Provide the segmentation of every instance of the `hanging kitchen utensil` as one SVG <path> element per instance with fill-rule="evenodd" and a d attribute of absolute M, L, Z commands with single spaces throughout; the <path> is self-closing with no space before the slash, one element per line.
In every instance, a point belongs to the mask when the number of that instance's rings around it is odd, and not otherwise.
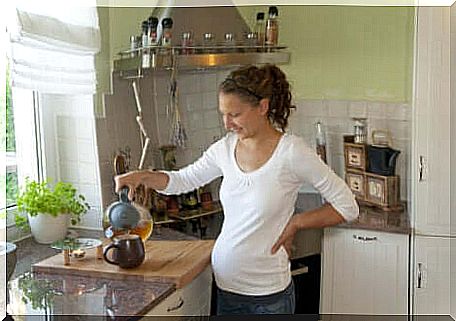
<path fill-rule="evenodd" d="M 172 122 L 171 129 L 172 129 L 170 141 L 171 144 L 181 147 L 185 147 L 186 142 L 187 138 L 186 132 L 181 118 L 178 101 L 177 73 L 177 67 L 175 55 L 173 53 L 172 58 L 172 66 L 170 84 L 170 101 Z"/>
<path fill-rule="evenodd" d="M 187 141 L 187 137 L 185 129 L 181 120 L 181 118 L 178 104 L 176 102 L 174 113 L 173 134 L 172 133 L 171 143 L 174 145 L 181 147 L 185 147 L 186 141 Z"/>
<path fill-rule="evenodd" d="M 142 112 L 142 108 L 140 102 L 138 90 L 136 80 L 132 82 L 132 83 L 138 115 L 136 116 L 136 120 L 140 129 L 140 137 L 141 141 L 142 151 L 139 164 L 138 167 L 139 170 L 143 169 L 146 154 L 150 143 L 150 139 L 146 131 L 143 123 Z"/>
<path fill-rule="evenodd" d="M 125 156 L 120 154 L 119 154 L 115 156 L 114 161 L 114 171 L 116 175 L 118 175 L 123 174 L 127 172 Z"/>

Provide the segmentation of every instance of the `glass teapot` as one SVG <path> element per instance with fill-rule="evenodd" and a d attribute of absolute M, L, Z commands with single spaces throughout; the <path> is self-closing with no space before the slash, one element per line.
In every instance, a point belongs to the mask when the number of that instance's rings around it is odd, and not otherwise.
<path fill-rule="evenodd" d="M 153 219 L 148 209 L 144 206 L 137 202 L 130 202 L 128 199 L 128 188 L 123 188 L 119 194 L 119 201 L 112 203 L 106 210 L 103 217 L 103 227 L 105 236 L 112 239 L 113 237 L 126 234 L 134 234 L 140 236 L 143 242 L 145 242 L 149 238 L 152 233 L 153 227 Z"/>

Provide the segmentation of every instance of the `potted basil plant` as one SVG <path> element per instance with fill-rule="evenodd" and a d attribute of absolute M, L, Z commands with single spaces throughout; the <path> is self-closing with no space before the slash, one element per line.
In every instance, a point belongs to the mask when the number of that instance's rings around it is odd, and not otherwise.
<path fill-rule="evenodd" d="M 27 179 L 24 188 L 18 193 L 17 200 L 18 211 L 15 217 L 15 223 L 19 228 L 26 229 L 29 227 L 34 238 L 38 243 L 49 244 L 61 239 L 65 238 L 68 230 L 69 223 L 76 224 L 81 220 L 82 215 L 86 213 L 90 207 L 83 195 L 77 193 L 76 188 L 70 183 L 58 181 L 52 189 L 48 181 L 40 182 Z M 27 217 L 21 214 L 24 212 L 27 213 Z"/>

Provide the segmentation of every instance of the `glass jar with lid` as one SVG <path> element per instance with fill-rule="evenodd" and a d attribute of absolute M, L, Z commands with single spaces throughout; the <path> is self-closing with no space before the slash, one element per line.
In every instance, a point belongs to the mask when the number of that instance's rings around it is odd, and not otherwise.
<path fill-rule="evenodd" d="M 216 51 L 216 41 L 215 34 L 213 33 L 208 32 L 203 34 L 202 45 L 202 49 L 203 53 L 215 53 Z"/>
<path fill-rule="evenodd" d="M 184 54 L 190 54 L 194 53 L 193 42 L 192 32 L 183 32 L 181 38 L 181 53 Z"/>

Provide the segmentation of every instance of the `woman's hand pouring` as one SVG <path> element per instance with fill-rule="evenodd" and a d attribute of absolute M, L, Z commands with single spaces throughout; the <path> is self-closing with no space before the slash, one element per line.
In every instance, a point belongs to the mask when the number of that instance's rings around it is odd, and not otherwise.
<path fill-rule="evenodd" d="M 144 175 L 143 171 L 133 171 L 124 174 L 118 175 L 114 177 L 115 185 L 115 189 L 116 193 L 119 193 L 122 189 L 123 188 L 128 187 L 129 191 L 128 192 L 128 198 L 131 202 L 134 198 L 135 192 L 138 186 L 142 184 L 143 177 Z"/>
<path fill-rule="evenodd" d="M 134 171 L 119 175 L 114 177 L 115 185 L 115 189 L 118 194 L 123 187 L 128 187 L 129 191 L 128 196 L 129 200 L 133 200 L 136 190 L 141 185 L 145 186 L 146 194 L 148 189 L 160 190 L 164 190 L 168 185 L 169 177 L 166 173 L 162 172 L 155 171 L 149 170 L 141 170 L 139 171 Z"/>

